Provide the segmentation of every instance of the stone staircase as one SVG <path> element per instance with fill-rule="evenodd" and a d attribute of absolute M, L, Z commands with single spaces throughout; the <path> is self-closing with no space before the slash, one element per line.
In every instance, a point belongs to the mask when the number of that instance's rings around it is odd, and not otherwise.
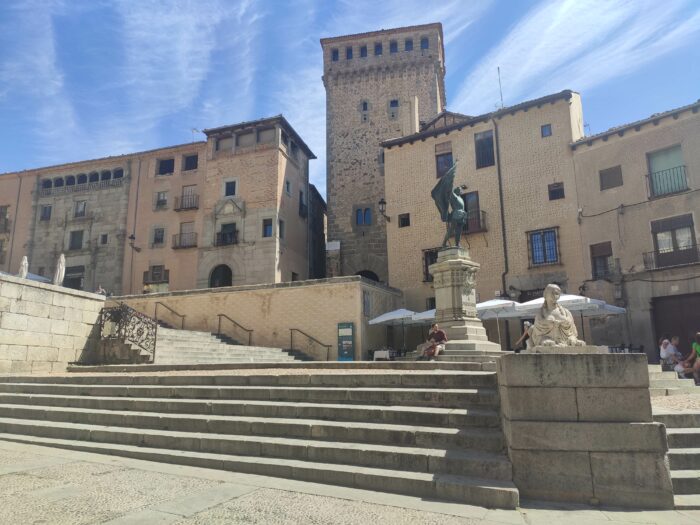
<path fill-rule="evenodd" d="M 498 508 L 516 508 L 519 494 L 513 483 L 511 463 L 506 456 L 500 422 L 496 374 L 492 372 L 457 370 L 402 371 L 366 368 L 332 373 L 322 370 L 225 375 L 221 372 L 174 374 L 92 374 L 60 376 L 0 377 L 0 439 L 151 460 L 353 487 Z"/>
<path fill-rule="evenodd" d="M 700 394 L 700 389 L 696 389 L 693 379 L 680 379 L 675 371 L 663 371 L 660 364 L 649 365 L 650 393 L 651 397 L 687 394 Z"/>
<path fill-rule="evenodd" d="M 157 336 L 155 360 L 154 364 L 159 365 L 184 364 L 209 364 L 232 363 L 271 363 L 306 360 L 307 358 L 298 352 L 277 348 L 250 346 L 231 344 L 208 332 L 173 329 L 159 326 Z"/>

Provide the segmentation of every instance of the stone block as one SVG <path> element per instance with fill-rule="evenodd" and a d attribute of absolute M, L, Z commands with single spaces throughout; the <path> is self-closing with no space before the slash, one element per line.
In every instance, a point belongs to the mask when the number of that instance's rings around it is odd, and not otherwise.
<path fill-rule="evenodd" d="M 593 482 L 591 472 L 589 456 L 588 452 L 538 451 L 529 451 L 513 450 L 510 455 L 513 466 L 513 480 L 523 497 L 538 499 L 588 503 L 594 496 Z"/>
<path fill-rule="evenodd" d="M 23 361 L 27 360 L 27 346 L 23 345 L 6 345 L 6 349 L 0 357 L 11 360 L 16 361 Z"/>
<path fill-rule="evenodd" d="M 63 320 L 65 315 L 65 308 L 62 306 L 51 306 L 50 313 L 50 318 L 52 319 L 59 320 Z"/>
<path fill-rule="evenodd" d="M 85 349 L 88 345 L 89 339 L 86 337 L 74 337 L 73 340 L 73 348 L 78 351 L 81 351 Z"/>
<path fill-rule="evenodd" d="M 69 324 L 68 333 L 76 337 L 86 337 L 90 332 L 91 327 L 82 322 L 68 321 Z"/>
<path fill-rule="evenodd" d="M 52 336 L 48 334 L 26 331 L 0 329 L 0 344 L 8 344 L 32 346 L 51 346 Z"/>
<path fill-rule="evenodd" d="M 74 306 L 74 296 L 64 293 L 54 292 L 52 295 L 52 305 L 57 306 L 65 307 L 69 308 Z"/>
<path fill-rule="evenodd" d="M 52 304 L 52 296 L 54 292 L 31 286 L 24 286 L 22 293 L 22 299 L 25 301 L 30 301 L 44 304 L 48 305 Z"/>
<path fill-rule="evenodd" d="M 608 354 L 608 348 L 604 346 L 584 345 L 586 346 L 571 346 L 563 347 L 541 346 L 536 346 L 530 349 L 521 351 L 522 354 Z"/>
<path fill-rule="evenodd" d="M 52 320 L 51 327 L 51 333 L 54 335 L 65 335 L 69 334 L 69 322 L 64 320 Z"/>
<path fill-rule="evenodd" d="M 4 359 L 0 359 L 0 373 L 7 373 L 11 372 L 11 369 L 12 361 L 7 359 L 2 358 Z"/>
<path fill-rule="evenodd" d="M 647 359 L 645 354 L 507 354 L 498 360 L 498 373 L 499 383 L 505 386 L 542 387 L 598 387 L 621 388 L 627 387 L 648 388 L 649 383 Z"/>
<path fill-rule="evenodd" d="M 51 336 L 51 346 L 61 349 L 64 348 L 74 349 L 74 344 L 72 336 L 64 335 L 55 335 L 55 334 Z"/>
<path fill-rule="evenodd" d="M 33 347 L 29 346 L 27 352 L 27 360 L 32 361 L 48 361 L 46 362 L 55 361 L 58 359 L 59 350 L 57 348 L 49 347 Z"/>
<path fill-rule="evenodd" d="M 3 312 L 0 316 L 0 328 L 8 330 L 26 331 L 28 327 L 28 322 L 29 318 L 25 315 L 8 312 Z"/>
<path fill-rule="evenodd" d="M 32 365 L 32 361 L 11 361 L 11 365 L 10 372 L 13 373 L 31 373 Z"/>
<path fill-rule="evenodd" d="M 34 317 L 45 318 L 49 317 L 50 309 L 50 305 L 43 303 L 34 302 L 32 301 L 23 300 L 21 301 L 14 301 L 10 308 L 10 312 L 26 315 Z"/>
<path fill-rule="evenodd" d="M 96 323 L 100 313 L 89 310 L 83 310 L 81 316 L 82 314 L 82 322 L 92 325 Z"/>
<path fill-rule="evenodd" d="M 0 296 L 11 299 L 17 299 L 22 297 L 22 292 L 24 287 L 18 284 L 14 283 L 6 282 L 2 282 L 0 285 Z"/>
<path fill-rule="evenodd" d="M 513 449 L 526 450 L 597 451 L 605 452 L 618 451 L 635 451 L 662 452 L 667 450 L 665 426 L 659 423 L 578 422 L 536 422 L 510 421 L 508 426 L 504 426 L 509 445 Z"/>
<path fill-rule="evenodd" d="M 609 388 L 576 388 L 576 399 L 580 421 L 642 422 L 652 422 L 650 395 L 648 388 L 627 388 L 623 389 Z"/>
<path fill-rule="evenodd" d="M 578 417 L 578 411 L 576 401 L 576 390 L 572 388 L 510 387 L 500 387 L 501 399 L 501 410 L 504 416 L 511 420 L 538 421 L 576 421 Z"/>
<path fill-rule="evenodd" d="M 0 296 L 0 312 L 6 311 L 10 311 L 11 305 L 15 302 L 11 299 L 6 297 Z"/>
<path fill-rule="evenodd" d="M 62 373 L 67 371 L 67 362 L 59 361 L 57 361 L 52 363 L 51 370 L 52 373 Z"/>
<path fill-rule="evenodd" d="M 52 362 L 46 361 L 31 361 L 31 373 L 50 373 L 52 370 Z"/>
<path fill-rule="evenodd" d="M 67 321 L 71 321 L 83 323 L 83 314 L 84 310 L 80 309 L 70 308 L 66 308 L 64 314 L 63 319 Z"/>
<path fill-rule="evenodd" d="M 52 320 L 49 318 L 35 318 L 37 317 L 31 319 L 30 325 L 32 331 L 42 333 L 49 333 L 50 335 L 51 330 Z"/>
<path fill-rule="evenodd" d="M 591 453 L 591 467 L 595 497 L 604 505 L 615 505 L 630 506 L 638 508 L 663 508 L 670 509 L 674 508 L 673 491 L 668 461 L 664 453 L 617 452 L 611 453 Z"/>
<path fill-rule="evenodd" d="M 58 351 L 57 361 L 62 362 L 72 362 L 76 360 L 76 350 L 68 348 L 59 348 Z"/>

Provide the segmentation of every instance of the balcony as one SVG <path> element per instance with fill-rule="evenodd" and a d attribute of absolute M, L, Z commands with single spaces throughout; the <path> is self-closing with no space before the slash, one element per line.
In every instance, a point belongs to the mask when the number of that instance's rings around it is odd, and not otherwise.
<path fill-rule="evenodd" d="M 10 230 L 11 224 L 11 220 L 8 218 L 1 218 L 0 221 L 0 233 L 8 233 L 12 230 Z"/>
<path fill-rule="evenodd" d="M 165 270 L 161 271 L 144 271 L 143 284 L 158 284 L 169 283 L 169 270 Z"/>
<path fill-rule="evenodd" d="M 156 200 L 155 206 L 155 210 L 162 210 L 167 209 L 168 203 L 168 201 L 164 199 L 159 199 L 161 200 Z"/>
<path fill-rule="evenodd" d="M 238 244 L 238 231 L 231 232 L 216 232 L 215 246 L 226 246 L 231 245 Z"/>
<path fill-rule="evenodd" d="M 651 270 L 696 264 L 700 261 L 700 252 L 699 245 L 694 245 L 676 249 L 660 250 L 649 252 L 643 254 L 644 265 L 646 270 Z"/>
<path fill-rule="evenodd" d="M 592 262 L 592 278 L 595 280 L 609 280 L 614 277 L 620 276 L 621 274 L 620 260 L 617 258 L 608 257 L 604 259 L 601 257 L 596 257 Z"/>
<path fill-rule="evenodd" d="M 40 198 L 41 197 L 71 193 L 105 189 L 122 186 L 125 180 L 128 180 L 128 177 L 121 177 L 107 180 L 71 185 L 65 185 L 57 187 L 47 188 L 38 188 Z"/>
<path fill-rule="evenodd" d="M 175 211 L 181 211 L 197 209 L 199 208 L 198 199 L 200 198 L 195 193 L 190 195 L 184 195 L 175 198 L 175 205 L 174 207 Z"/>
<path fill-rule="evenodd" d="M 197 233 L 193 232 L 183 233 L 173 235 L 172 249 L 183 249 L 188 248 L 197 247 Z"/>
<path fill-rule="evenodd" d="M 463 230 L 463 234 L 469 234 L 483 232 L 487 231 L 486 222 L 486 212 L 481 210 L 473 210 L 467 211 L 467 222 Z"/>
<path fill-rule="evenodd" d="M 648 198 L 653 198 L 683 192 L 688 190 L 686 170 L 686 166 L 678 166 L 673 168 L 651 173 L 647 176 L 650 194 Z"/>

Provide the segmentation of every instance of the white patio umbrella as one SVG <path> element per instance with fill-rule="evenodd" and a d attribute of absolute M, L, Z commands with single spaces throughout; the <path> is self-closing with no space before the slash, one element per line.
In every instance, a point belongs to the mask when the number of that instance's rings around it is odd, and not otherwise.
<path fill-rule="evenodd" d="M 502 315 L 515 311 L 515 307 L 520 303 L 506 299 L 493 299 L 483 302 L 477 303 L 476 307 L 478 317 L 482 320 L 486 320 L 495 318 L 497 322 L 497 328 L 499 344 L 501 344 L 500 325 L 500 319 Z"/>
<path fill-rule="evenodd" d="M 418 313 L 414 313 L 412 317 L 411 324 L 422 324 L 434 320 L 435 318 L 436 309 L 432 309 L 422 312 Z"/>
<path fill-rule="evenodd" d="M 387 312 L 369 321 L 369 325 L 377 325 L 396 326 L 400 325 L 402 328 L 402 343 L 404 353 L 405 351 L 405 324 L 410 323 L 415 312 L 405 309 L 398 309 L 393 311 Z"/>

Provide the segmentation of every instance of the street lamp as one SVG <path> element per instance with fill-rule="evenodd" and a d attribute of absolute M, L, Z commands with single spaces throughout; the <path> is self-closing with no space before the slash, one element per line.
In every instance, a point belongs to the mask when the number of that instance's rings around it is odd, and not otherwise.
<path fill-rule="evenodd" d="M 386 204 L 387 204 L 384 198 L 382 197 L 379 202 L 378 205 L 380 214 L 384 217 L 387 222 L 390 222 L 390 217 L 389 217 L 385 214 L 386 210 Z"/>

